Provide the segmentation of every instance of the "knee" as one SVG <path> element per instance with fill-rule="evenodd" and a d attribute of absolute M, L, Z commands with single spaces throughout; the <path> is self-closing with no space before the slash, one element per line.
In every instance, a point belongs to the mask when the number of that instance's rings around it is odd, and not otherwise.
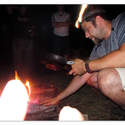
<path fill-rule="evenodd" d="M 91 75 L 87 81 L 87 84 L 93 87 L 98 88 L 97 79 L 97 74 L 99 73 L 94 73 L 93 75 L 92 73 L 92 77 Z"/>
<path fill-rule="evenodd" d="M 105 70 L 101 70 L 98 74 L 97 78 L 98 80 L 97 79 L 98 83 L 98 86 L 99 88 L 104 94 L 107 93 L 111 92 L 115 84 L 116 81 L 117 83 L 117 78 L 118 74 L 116 70 L 114 69 L 103 69 Z"/>

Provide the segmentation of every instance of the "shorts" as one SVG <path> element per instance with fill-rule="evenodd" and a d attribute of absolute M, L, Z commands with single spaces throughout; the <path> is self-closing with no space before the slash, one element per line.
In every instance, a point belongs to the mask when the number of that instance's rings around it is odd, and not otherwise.
<path fill-rule="evenodd" d="M 115 68 L 119 74 L 122 82 L 122 86 L 125 92 L 125 68 Z"/>

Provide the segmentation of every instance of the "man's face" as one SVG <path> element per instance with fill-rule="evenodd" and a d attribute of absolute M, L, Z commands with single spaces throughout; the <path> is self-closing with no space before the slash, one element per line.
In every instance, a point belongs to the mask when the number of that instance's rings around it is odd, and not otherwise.
<path fill-rule="evenodd" d="M 85 37 L 90 39 L 96 44 L 97 44 L 104 39 L 104 32 L 102 26 L 101 26 L 97 23 L 96 22 L 96 26 L 90 21 L 88 21 L 90 22 L 84 21 L 81 26 L 85 33 Z"/>

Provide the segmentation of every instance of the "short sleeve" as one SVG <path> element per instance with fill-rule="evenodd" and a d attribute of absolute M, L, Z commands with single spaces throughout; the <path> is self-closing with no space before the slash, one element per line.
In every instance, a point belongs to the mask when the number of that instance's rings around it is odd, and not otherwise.
<path fill-rule="evenodd" d="M 125 44 L 125 14 L 124 14 L 119 21 L 118 25 L 117 26 L 117 36 L 119 44 L 120 47 L 124 42 Z"/>

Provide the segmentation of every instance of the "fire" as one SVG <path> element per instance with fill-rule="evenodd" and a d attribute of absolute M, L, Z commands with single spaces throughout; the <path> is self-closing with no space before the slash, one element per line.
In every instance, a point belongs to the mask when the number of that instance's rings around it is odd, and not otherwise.
<path fill-rule="evenodd" d="M 75 108 L 69 107 L 71 106 L 64 106 L 61 110 L 59 114 L 59 120 L 62 121 L 83 121 L 84 119 L 84 117 L 82 113 L 80 112 Z"/>
<path fill-rule="evenodd" d="M 16 80 L 10 80 L 6 85 L 1 95 L 0 100 L 0 120 L 15 120 L 13 121 L 18 120 L 18 121 L 20 120 L 24 120 L 26 113 L 28 105 L 29 97 L 29 95 L 27 91 L 26 86 L 19 80 L 18 80 L 19 78 L 17 74 L 17 72 L 15 72 L 16 78 Z"/>
<path fill-rule="evenodd" d="M 78 19 L 77 20 L 75 24 L 75 27 L 78 28 L 79 28 L 79 21 L 81 24 L 82 18 L 82 17 L 86 8 L 88 7 L 88 4 L 83 4 L 79 13 Z"/>
<path fill-rule="evenodd" d="M 28 88 L 28 92 L 30 97 L 31 91 L 31 90 L 30 86 L 29 81 L 26 81 L 26 85 Z"/>
<path fill-rule="evenodd" d="M 20 80 L 20 79 L 18 75 L 17 71 L 15 71 L 15 80 Z"/>

